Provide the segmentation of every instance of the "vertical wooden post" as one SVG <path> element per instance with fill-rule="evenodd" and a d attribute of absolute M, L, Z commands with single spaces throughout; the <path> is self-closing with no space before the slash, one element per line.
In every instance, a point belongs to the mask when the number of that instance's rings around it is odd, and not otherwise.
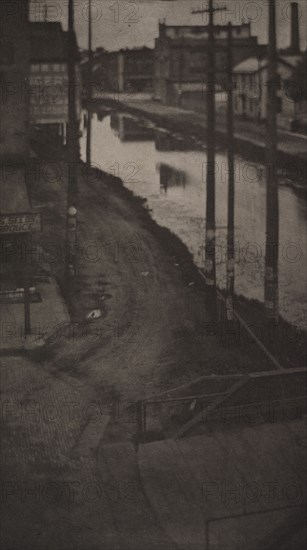
<path fill-rule="evenodd" d="M 267 109 L 267 147 L 266 170 L 266 243 L 265 266 L 265 286 L 264 290 L 265 308 L 268 320 L 275 323 L 279 321 L 278 304 L 278 255 L 279 233 L 279 216 L 278 193 L 277 170 L 277 106 L 276 102 L 277 74 L 276 26 L 276 13 L 275 0 L 270 0 L 269 5 L 269 33 L 268 56 Z"/>
<path fill-rule="evenodd" d="M 227 271 L 226 288 L 227 293 L 226 306 L 226 319 L 233 322 L 234 277 L 235 275 L 234 266 L 234 195 L 235 191 L 234 187 L 235 183 L 234 164 L 234 132 L 233 109 L 233 55 L 232 26 L 230 22 L 228 25 L 228 86 L 229 84 L 227 103 L 227 131 L 228 153 L 228 209 L 227 232 L 227 260 L 226 267 Z"/>
<path fill-rule="evenodd" d="M 25 268 L 24 277 L 24 309 L 25 331 L 25 336 L 31 334 L 31 324 L 30 307 L 30 303 L 29 282 L 29 278 L 27 272 L 27 268 Z"/>
<path fill-rule="evenodd" d="M 146 443 L 146 406 L 143 400 L 137 402 L 137 423 L 138 435 L 138 439 L 140 439 L 142 443 Z"/>
<path fill-rule="evenodd" d="M 74 29 L 74 7 L 73 0 L 69 0 L 69 27 L 68 38 L 69 42 L 68 47 L 68 87 L 69 91 L 68 102 L 68 125 L 67 140 L 69 163 L 74 163 L 78 158 L 78 131 L 77 124 L 76 101 L 76 89 L 77 85 L 76 80 L 76 41 Z M 70 191 L 74 191 L 75 185 L 73 171 L 70 171 L 71 176 L 69 177 Z"/>
<path fill-rule="evenodd" d="M 66 256 L 66 272 L 68 288 L 70 288 L 70 278 L 75 275 L 75 259 L 76 255 L 75 251 L 76 245 L 76 240 L 72 241 L 70 234 L 71 232 L 71 217 L 70 212 L 75 210 L 77 199 L 77 176 L 75 172 L 75 164 L 78 159 L 78 139 L 77 126 L 76 103 L 76 72 L 75 68 L 76 58 L 76 48 L 74 28 L 74 5 L 73 0 L 69 0 L 69 20 L 68 27 L 69 31 L 68 58 L 68 87 L 69 91 L 68 100 L 68 119 L 67 145 L 68 157 L 68 178 L 67 201 L 66 236 L 67 253 Z"/>
<path fill-rule="evenodd" d="M 29 239 L 27 235 L 26 240 L 26 252 L 24 258 L 23 274 L 24 288 L 24 311 L 25 333 L 25 337 L 31 333 L 31 324 L 30 303 L 30 295 L 29 288 L 30 284 L 29 277 L 29 268 L 28 264 L 27 251 L 29 244 Z"/>
<path fill-rule="evenodd" d="M 88 103 L 87 116 L 87 128 L 86 151 L 86 161 L 89 166 L 91 165 L 91 140 L 92 118 L 91 108 L 92 90 L 92 63 L 93 59 L 92 44 L 92 21 L 91 4 L 91 0 L 89 0 L 88 27 L 88 71 L 87 78 L 88 82 L 87 89 L 87 99 Z"/>
<path fill-rule="evenodd" d="M 206 93 L 207 99 L 207 163 L 206 186 L 206 224 L 205 247 L 205 269 L 206 291 L 206 305 L 208 317 L 211 321 L 216 321 L 216 272 L 215 249 L 215 152 L 215 80 L 216 76 L 215 55 L 214 11 L 213 4 L 213 0 L 209 0 L 209 25 L 208 48 L 208 80 Z"/>

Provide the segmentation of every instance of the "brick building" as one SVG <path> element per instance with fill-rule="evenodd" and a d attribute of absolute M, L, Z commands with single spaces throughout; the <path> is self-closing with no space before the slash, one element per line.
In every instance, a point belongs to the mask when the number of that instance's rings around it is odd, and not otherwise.
<path fill-rule="evenodd" d="M 120 93 L 149 92 L 153 91 L 154 67 L 154 51 L 146 47 L 133 49 L 122 49 L 114 52 L 102 51 L 97 50 L 94 56 L 93 62 L 92 81 L 97 91 L 112 91 Z M 83 74 L 85 79 L 87 74 L 87 62 L 83 64 Z"/>
<path fill-rule="evenodd" d="M 14 3 L 13 9 L 5 2 L 1 0 L 0 5 L 1 12 L 0 23 L 0 75 L 1 79 L 0 124 L 0 254 L 0 303 L 7 303 L 24 303 L 25 311 L 29 316 L 29 289 L 31 285 L 31 273 L 27 264 L 23 259 L 22 252 L 28 245 L 32 232 L 40 229 L 40 218 L 32 209 L 27 184 L 27 168 L 30 156 L 29 135 L 29 72 L 30 54 L 28 12 L 28 0 L 19 0 Z M 5 321 L 14 320 L 15 313 L 11 308 Z"/>
<path fill-rule="evenodd" d="M 159 35 L 155 42 L 155 98 L 160 100 L 165 104 L 180 104 L 183 95 L 194 96 L 196 100 L 203 101 L 202 95 L 208 78 L 207 74 L 209 46 L 208 39 L 209 31 L 208 26 L 170 26 L 160 22 L 159 27 Z M 257 37 L 251 35 L 250 24 L 233 25 L 233 51 L 234 63 L 236 64 L 251 56 L 264 54 L 265 46 L 258 45 Z M 215 48 L 216 56 L 216 74 L 217 82 L 221 87 L 225 86 L 227 65 L 227 35 L 228 29 L 227 25 L 216 25 L 214 30 L 216 42 Z"/>
<path fill-rule="evenodd" d="M 252 57 L 238 64 L 234 69 L 234 80 L 235 84 L 234 97 L 234 111 L 236 115 L 259 122 L 265 121 L 267 117 L 267 103 L 269 86 L 268 77 L 268 63 L 266 57 L 260 60 L 256 58 Z M 290 93 L 292 86 L 291 82 L 293 70 L 301 59 L 301 55 L 295 55 L 284 56 L 278 56 L 277 69 L 276 95 L 277 115 L 277 123 L 280 128 L 284 128 L 290 130 L 294 127 L 297 118 L 306 112 L 306 102 L 299 103 L 292 98 Z"/>
<path fill-rule="evenodd" d="M 69 91 L 68 80 L 68 53 L 69 49 L 68 38 L 68 32 L 63 31 L 61 23 L 55 22 L 30 23 L 30 83 L 31 87 L 30 122 L 32 126 L 42 126 L 65 141 L 66 137 L 68 120 L 68 95 Z M 76 91 L 77 105 L 76 103 L 77 117 L 80 121 L 81 115 L 81 93 L 82 87 L 80 65 L 80 57 L 76 40 L 75 41 L 76 76 L 74 84 Z"/>
<path fill-rule="evenodd" d="M 303 59 L 303 55 L 300 49 L 299 18 L 298 3 L 291 2 L 291 37 L 289 47 L 279 51 L 277 62 L 276 100 L 277 114 L 277 125 L 288 130 L 294 129 L 302 119 L 306 120 L 307 108 L 307 103 L 305 99 L 300 97 L 299 88 L 292 82 L 294 69 Z M 268 79 L 268 62 L 266 56 L 261 58 L 254 55 L 237 64 L 234 68 L 234 79 L 235 83 L 234 98 L 234 111 L 236 115 L 259 122 L 265 121 L 267 117 L 267 104 L 269 84 Z"/>
<path fill-rule="evenodd" d="M 1 91 L 0 114 L 0 158 L 10 159 L 23 162 L 27 158 L 29 151 L 29 146 L 27 136 L 27 128 L 29 116 L 29 96 L 27 90 L 29 71 L 29 55 L 30 51 L 28 25 L 28 0 L 19 0 L 15 4 L 15 10 L 10 10 L 7 2 L 0 0 L 0 77 Z"/>

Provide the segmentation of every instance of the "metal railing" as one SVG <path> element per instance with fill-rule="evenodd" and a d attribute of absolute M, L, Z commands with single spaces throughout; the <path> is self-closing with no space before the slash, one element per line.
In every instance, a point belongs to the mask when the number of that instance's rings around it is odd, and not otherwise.
<path fill-rule="evenodd" d="M 274 508 L 249 512 L 245 511 L 240 514 L 234 514 L 222 516 L 214 518 L 210 518 L 205 521 L 205 550 L 210 550 L 210 525 L 217 522 L 230 520 L 241 519 L 247 517 L 258 515 L 264 515 L 269 513 L 280 512 L 287 510 L 295 509 L 300 508 L 306 508 L 307 503 L 305 502 L 299 504 L 293 505 L 282 506 Z M 262 550 L 277 550 L 276 548 L 270 545 L 265 547 L 261 546 Z M 245 545 L 246 550 L 248 550 L 246 547 Z"/>
<path fill-rule="evenodd" d="M 260 421 L 264 421 L 273 422 L 279 420 L 285 420 L 289 421 L 302 418 L 307 408 L 307 394 L 289 397 L 282 397 L 278 399 L 259 401 L 251 401 L 230 403 L 229 405 L 220 404 L 220 409 L 216 410 L 210 411 L 211 420 L 214 420 L 219 412 L 223 412 L 223 423 L 231 423 L 232 419 L 236 422 L 239 413 L 241 422 L 245 410 L 246 423 L 253 421 L 249 418 L 252 414 L 248 407 L 253 407 L 253 413 L 258 415 Z M 141 400 L 136 403 L 136 413 L 138 441 L 142 443 L 146 443 L 147 425 L 147 411 L 148 407 L 157 405 L 172 404 L 188 402 L 195 402 L 195 406 L 201 399 L 202 411 L 202 422 L 206 424 L 206 407 L 212 404 L 215 400 L 223 397 L 228 398 L 228 391 L 221 393 L 217 393 L 162 399 Z M 285 408 L 289 408 L 292 415 L 294 406 L 298 416 L 294 419 L 289 417 L 289 412 Z M 169 438 L 172 434 L 167 434 Z"/>
<path fill-rule="evenodd" d="M 153 398 L 149 399 L 141 400 L 136 403 L 136 414 L 137 424 L 138 440 L 143 443 L 147 442 L 146 441 L 147 427 L 147 410 L 150 406 L 170 404 L 190 402 L 191 404 L 195 401 L 195 406 L 200 399 L 203 407 L 205 403 L 211 403 L 215 399 L 222 396 L 226 395 L 226 391 L 221 393 L 217 393 L 185 396 L 170 398 L 160 399 L 162 398 L 155 399 Z"/>

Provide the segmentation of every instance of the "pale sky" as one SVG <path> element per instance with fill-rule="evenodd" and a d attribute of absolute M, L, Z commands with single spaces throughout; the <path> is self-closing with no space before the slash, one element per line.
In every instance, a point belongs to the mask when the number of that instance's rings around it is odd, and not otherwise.
<path fill-rule="evenodd" d="M 109 50 L 116 50 L 121 48 L 145 46 L 154 47 L 154 39 L 158 34 L 158 25 L 159 19 L 171 24 L 191 24 L 198 25 L 207 24 L 207 16 L 200 14 L 190 14 L 193 10 L 208 6 L 206 0 L 137 0 L 133 1 L 123 0 L 92 0 L 93 28 L 93 44 L 94 48 L 101 46 Z M 268 0 L 215 0 L 215 6 L 225 5 L 227 10 L 216 14 L 215 19 L 216 24 L 224 24 L 230 21 L 236 24 L 251 21 L 252 33 L 258 36 L 260 43 L 266 43 L 268 34 L 267 12 Z M 62 22 L 64 28 L 67 28 L 67 20 L 68 0 L 31 0 L 31 20 L 43 20 L 43 6 L 48 5 L 48 20 Z M 276 0 L 277 22 L 277 39 L 279 47 L 286 47 L 290 40 L 290 0 Z M 75 18 L 79 47 L 87 48 L 88 8 L 88 0 L 74 0 L 75 8 Z M 307 0 L 298 0 L 300 12 L 300 29 L 301 49 L 307 49 Z"/>

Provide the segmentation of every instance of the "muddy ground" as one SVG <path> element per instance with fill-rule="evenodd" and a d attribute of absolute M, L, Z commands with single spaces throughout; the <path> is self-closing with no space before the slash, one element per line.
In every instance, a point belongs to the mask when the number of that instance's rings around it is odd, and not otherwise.
<path fill-rule="evenodd" d="M 33 357 L 54 372 L 64 372 L 81 379 L 92 388 L 93 392 L 112 394 L 127 403 L 183 383 L 201 375 L 258 371 L 275 368 L 255 344 L 239 327 L 235 337 L 223 338 L 219 326 L 210 335 L 205 328 L 212 322 L 206 311 L 204 287 L 191 255 L 179 239 L 168 230 L 160 227 L 152 220 L 144 202 L 125 188 L 120 180 L 96 170 L 89 170 L 81 163 L 76 171 L 78 190 L 78 254 L 75 281 L 65 279 L 65 247 L 67 167 L 60 161 L 61 179 L 53 182 L 42 180 L 36 182 L 32 188 L 33 201 L 40 205 L 44 221 L 43 248 L 53 252 L 51 265 L 69 302 L 73 326 L 59 328 L 45 347 Z M 283 352 L 279 354 L 283 366 L 303 366 L 304 349 L 303 338 L 288 327 L 287 355 Z M 238 308 L 246 312 L 249 322 L 263 323 L 261 306 L 254 304 L 252 310 L 246 301 L 239 299 Z M 281 349 L 285 338 L 281 328 L 278 332 L 278 341 L 266 342 L 275 351 Z M 96 309 L 101 310 L 101 318 L 90 321 L 86 320 L 87 314 Z M 43 165 L 47 166 L 51 159 L 49 146 L 49 159 L 40 148 Z M 56 258 L 50 243 L 56 243 L 61 252 Z M 58 151 L 55 158 L 60 159 L 62 152 Z M 269 333 L 263 330 L 264 338 Z"/>
<path fill-rule="evenodd" d="M 1 544 L 7 550 L 99 549 L 114 550 L 117 529 L 110 505 L 122 489 L 119 482 L 97 497 L 96 490 L 102 486 L 102 468 L 99 464 L 99 450 L 104 443 L 133 440 L 136 430 L 135 419 L 128 416 L 127 407 L 136 400 L 182 384 L 198 376 L 248 372 L 272 369 L 272 365 L 254 343 L 250 342 L 243 333 L 237 342 L 223 342 L 219 332 L 208 334 L 205 329 L 209 320 L 205 305 L 205 290 L 191 256 L 179 239 L 153 221 L 143 202 L 123 187 L 121 181 L 105 174 L 86 171 L 82 163 L 75 174 L 78 185 L 78 250 L 75 280 L 65 278 L 65 245 L 67 198 L 67 168 L 63 162 L 64 151 L 36 142 L 38 177 L 30 177 L 33 206 L 42 212 L 43 232 L 37 239 L 43 250 L 43 260 L 48 261 L 61 286 L 70 307 L 72 324 L 56 327 L 44 346 L 26 357 L 3 357 L 1 367 L 2 405 L 1 467 L 2 475 L 1 495 L 2 517 Z M 299 366 L 302 347 L 296 344 L 287 347 L 295 365 Z M 261 307 L 251 308 L 247 301 L 238 303 L 254 322 L 253 312 L 257 311 L 261 323 L 262 316 Z M 98 308 L 102 317 L 87 321 L 87 315 Z M 284 360 L 281 338 L 278 344 L 280 360 Z M 52 178 L 56 164 L 57 176 Z"/>

